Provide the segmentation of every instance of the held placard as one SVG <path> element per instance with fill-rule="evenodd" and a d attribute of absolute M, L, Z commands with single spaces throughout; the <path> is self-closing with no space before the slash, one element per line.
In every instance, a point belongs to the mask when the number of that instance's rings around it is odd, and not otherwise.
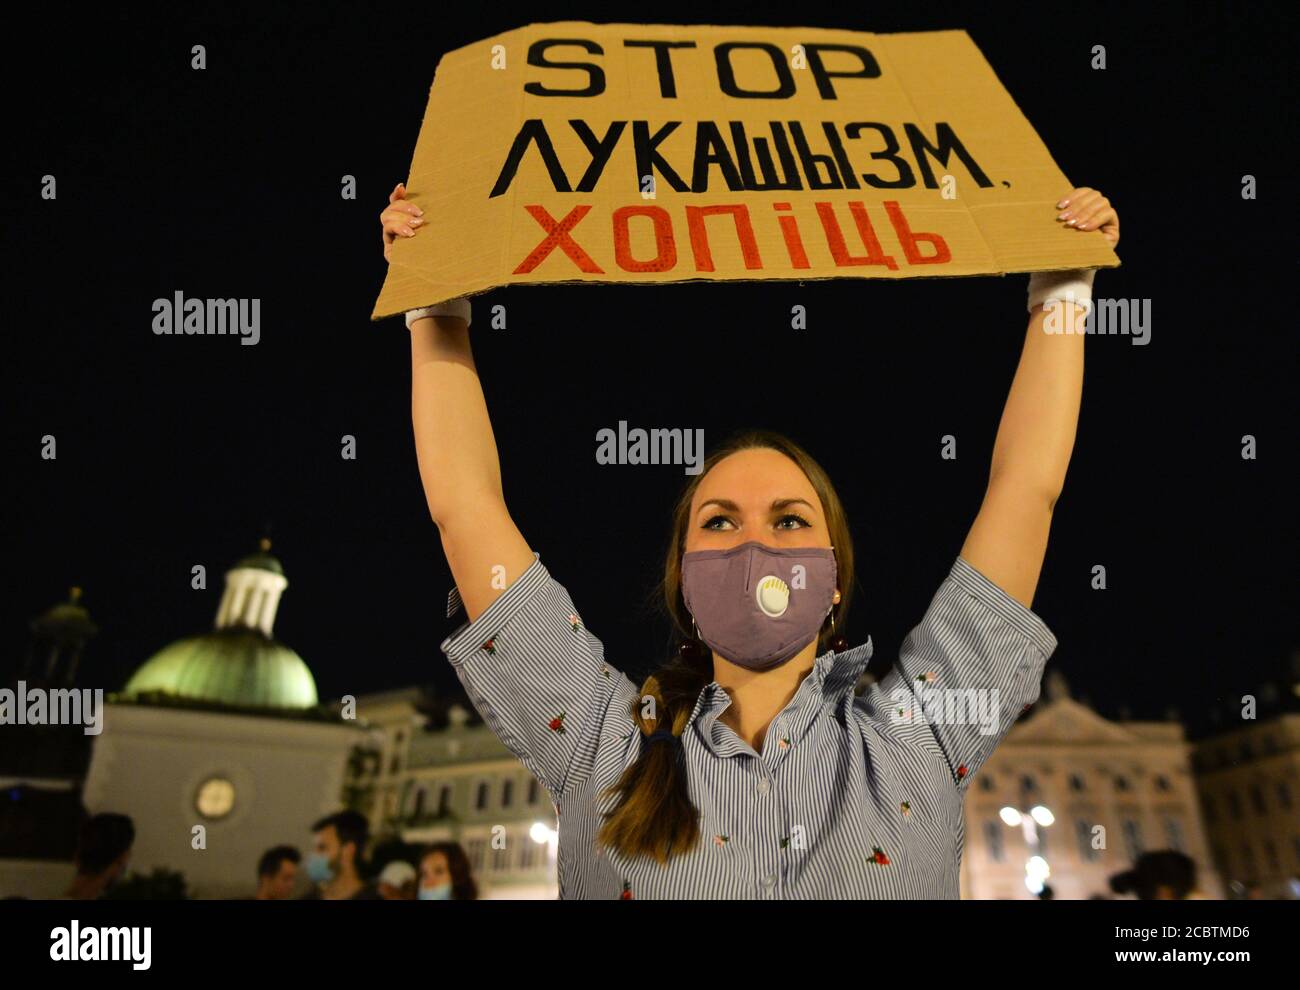
<path fill-rule="evenodd" d="M 397 238 L 372 319 L 509 284 L 583 281 L 653 283 L 701 280 L 935 277 L 1115 266 L 1120 262 L 1098 231 L 1081 233 L 1055 222 L 1055 204 L 1072 186 L 965 31 L 881 34 L 812 28 L 565 24 L 532 24 L 450 52 L 439 61 L 412 162 L 406 197 L 424 210 L 425 226 L 415 238 Z"/>

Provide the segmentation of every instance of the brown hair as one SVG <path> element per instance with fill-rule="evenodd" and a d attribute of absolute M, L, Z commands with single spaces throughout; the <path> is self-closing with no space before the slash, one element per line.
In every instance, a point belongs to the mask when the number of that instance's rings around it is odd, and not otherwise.
<path fill-rule="evenodd" d="M 691 803 L 678 739 L 673 745 L 646 745 L 643 738 L 641 754 L 607 793 L 618 797 L 597 835 L 598 842 L 630 858 L 647 855 L 664 864 L 673 856 L 687 852 L 699 841 L 698 813 Z M 820 654 L 832 636 L 832 628 L 842 631 L 854 580 L 853 548 L 843 507 L 825 471 L 805 450 L 783 435 L 765 430 L 753 430 L 737 435 L 712 452 L 682 492 L 674 509 L 660 593 L 676 633 L 684 640 L 693 638 L 692 620 L 681 592 L 681 569 L 692 500 L 703 478 L 721 460 L 744 449 L 771 449 L 785 455 L 800 467 L 821 500 L 831 544 L 835 550 L 841 599 L 820 631 L 816 650 Z M 713 678 L 711 654 L 699 659 L 677 656 L 645 680 L 630 714 L 646 737 L 661 724 L 679 738 L 702 690 Z M 642 717 L 642 703 L 647 696 L 653 698 L 654 718 Z"/>
<path fill-rule="evenodd" d="M 477 886 L 473 878 L 467 855 L 459 843 L 452 841 L 435 842 L 426 847 L 420 857 L 420 863 L 435 853 L 441 853 L 446 859 L 451 880 L 452 900 L 475 900 L 478 896 Z"/>

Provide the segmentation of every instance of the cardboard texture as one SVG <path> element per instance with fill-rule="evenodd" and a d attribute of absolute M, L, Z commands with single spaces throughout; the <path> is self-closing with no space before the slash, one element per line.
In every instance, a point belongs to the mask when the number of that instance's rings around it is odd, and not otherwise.
<path fill-rule="evenodd" d="M 425 210 L 425 227 L 413 238 L 398 237 L 372 320 L 505 285 L 580 281 L 638 283 L 714 280 L 935 277 L 1114 266 L 1120 263 L 1100 233 L 1075 231 L 1055 222 L 1055 204 L 1072 186 L 965 31 L 881 34 L 822 29 L 562 23 L 526 26 L 450 52 L 438 64 L 407 183 L 408 199 Z"/>

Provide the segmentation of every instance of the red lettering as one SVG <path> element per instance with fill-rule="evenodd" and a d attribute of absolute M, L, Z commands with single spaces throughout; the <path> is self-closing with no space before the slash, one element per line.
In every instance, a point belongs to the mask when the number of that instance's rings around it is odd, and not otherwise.
<path fill-rule="evenodd" d="M 546 236 L 520 264 L 515 270 L 514 274 L 530 273 L 558 246 L 584 273 L 604 273 L 594 261 L 570 236 L 570 232 L 590 210 L 590 206 L 575 206 L 562 220 L 556 221 L 541 205 L 525 205 L 526 209 L 546 232 Z"/>
<path fill-rule="evenodd" d="M 933 233 L 913 233 L 897 201 L 885 201 L 883 205 L 903 248 L 905 256 L 909 264 L 944 264 L 951 261 L 950 250 L 941 236 Z M 929 243 L 935 247 L 935 254 L 927 257 L 918 250 L 917 243 Z"/>
<path fill-rule="evenodd" d="M 658 272 L 671 270 L 676 264 L 677 254 L 671 218 L 666 210 L 659 206 L 625 206 L 614 211 L 612 220 L 616 263 L 624 270 L 631 272 Z M 631 255 L 628 219 L 633 216 L 647 216 L 653 221 L 656 246 L 656 256 L 647 261 L 638 261 Z"/>
<path fill-rule="evenodd" d="M 697 271 L 715 271 L 704 220 L 709 215 L 729 214 L 733 217 L 746 269 L 761 269 L 762 265 L 747 208 L 743 204 L 705 207 L 687 206 L 686 210 L 689 234 Z"/>
<path fill-rule="evenodd" d="M 828 244 L 837 267 L 864 265 L 882 265 L 892 270 L 897 270 L 898 266 L 894 258 L 884 253 L 862 202 L 854 200 L 848 204 L 860 237 L 868 253 L 864 256 L 854 256 L 849 253 L 845 239 L 831 203 L 818 201 L 815 205 L 826 235 Z"/>

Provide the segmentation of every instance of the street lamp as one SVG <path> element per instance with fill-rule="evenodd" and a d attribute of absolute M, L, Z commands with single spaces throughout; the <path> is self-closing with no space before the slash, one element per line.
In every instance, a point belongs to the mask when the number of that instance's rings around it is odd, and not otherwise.
<path fill-rule="evenodd" d="M 1031 893 L 1038 895 L 1042 893 L 1046 879 L 1050 876 L 1050 868 L 1046 860 L 1040 854 L 1040 841 L 1038 829 L 1048 827 L 1054 823 L 1055 817 L 1049 809 L 1042 805 L 1037 805 L 1025 812 L 1009 806 L 1003 807 L 999 814 L 1004 823 L 1010 827 L 1020 826 L 1027 845 L 1032 853 L 1025 866 L 1025 886 Z"/>
<path fill-rule="evenodd" d="M 533 841 L 548 848 L 548 855 L 547 868 L 548 876 L 558 884 L 558 870 L 557 866 L 558 850 L 558 830 L 551 828 L 545 822 L 537 821 L 529 829 L 529 834 Z"/>

